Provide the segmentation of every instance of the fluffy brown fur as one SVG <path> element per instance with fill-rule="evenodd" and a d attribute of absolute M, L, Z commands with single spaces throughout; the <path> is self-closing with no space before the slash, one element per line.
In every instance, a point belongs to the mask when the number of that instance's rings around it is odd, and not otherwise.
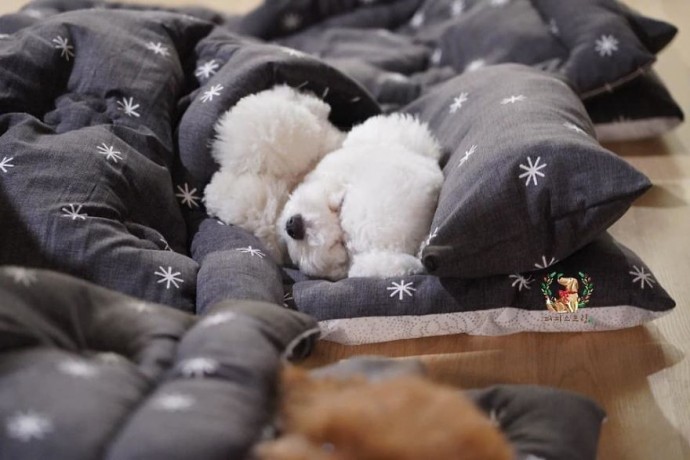
<path fill-rule="evenodd" d="M 512 449 L 502 434 L 476 406 L 456 389 L 436 384 L 422 377 L 409 376 L 371 382 L 363 378 L 343 380 L 310 377 L 306 372 L 289 367 L 284 374 L 281 410 L 282 436 L 275 440 L 261 444 L 257 450 L 260 460 L 418 460 L 423 459 L 446 460 L 509 460 L 514 457 Z"/>

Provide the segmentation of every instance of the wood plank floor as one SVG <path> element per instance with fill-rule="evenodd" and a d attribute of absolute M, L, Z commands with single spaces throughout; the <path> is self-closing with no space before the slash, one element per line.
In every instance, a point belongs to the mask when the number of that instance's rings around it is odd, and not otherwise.
<path fill-rule="evenodd" d="M 549 385 L 589 395 L 605 407 L 610 417 L 604 427 L 600 448 L 600 459 L 646 460 L 652 458 L 667 460 L 690 459 L 690 321 L 690 233 L 690 124 L 660 139 L 607 145 L 649 176 L 655 184 L 611 230 L 616 237 L 638 253 L 655 273 L 658 280 L 677 301 L 678 307 L 672 314 L 646 326 L 617 332 L 578 334 L 521 334 L 500 338 L 456 336 L 396 342 L 350 348 L 322 342 L 307 365 L 317 366 L 356 354 L 381 354 L 398 357 L 422 357 L 437 379 L 460 387 L 481 387 L 501 383 Z M 628 4 L 653 17 L 669 20 L 681 28 L 681 32 L 672 45 L 661 54 L 656 68 L 686 112 L 690 112 L 690 2 L 686 0 L 627 0 Z M 168 0 L 155 3 L 174 5 L 193 3 L 223 10 L 240 12 L 248 10 L 258 0 L 204 0 L 200 1 Z M 2 0 L 0 13 L 12 11 L 26 2 L 19 0 Z"/>

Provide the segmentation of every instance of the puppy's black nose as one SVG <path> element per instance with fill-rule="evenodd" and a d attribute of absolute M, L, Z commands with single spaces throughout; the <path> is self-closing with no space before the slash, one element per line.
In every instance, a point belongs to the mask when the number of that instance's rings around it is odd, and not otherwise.
<path fill-rule="evenodd" d="M 292 239 L 296 240 L 300 240 L 304 239 L 305 234 L 304 223 L 302 216 L 298 214 L 290 217 L 286 223 L 286 229 L 287 233 Z"/>

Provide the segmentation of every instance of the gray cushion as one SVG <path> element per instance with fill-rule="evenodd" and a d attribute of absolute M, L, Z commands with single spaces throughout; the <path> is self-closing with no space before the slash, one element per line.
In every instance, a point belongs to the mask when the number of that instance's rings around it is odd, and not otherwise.
<path fill-rule="evenodd" d="M 585 106 L 593 121 L 597 137 L 601 142 L 614 141 L 633 140 L 658 136 L 674 128 L 683 122 L 685 114 L 673 98 L 664 84 L 652 70 L 646 74 L 619 88 L 611 93 L 605 93 L 591 98 L 585 101 Z"/>
<path fill-rule="evenodd" d="M 291 281 L 285 286 L 288 292 L 287 303 L 290 307 L 311 315 L 320 321 L 324 339 L 347 344 L 357 344 L 461 333 L 477 335 L 500 335 L 526 331 L 549 332 L 598 331 L 632 327 L 657 318 L 671 311 L 675 304 L 645 264 L 631 251 L 606 234 L 566 259 L 548 268 L 531 273 L 517 273 L 474 279 L 455 279 L 421 275 L 382 280 L 353 278 L 335 282 L 307 279 L 296 271 L 288 271 Z M 577 280 L 578 310 L 572 313 L 556 313 L 548 309 L 547 302 L 556 303 L 564 287 L 557 283 L 560 277 L 571 277 Z"/>
<path fill-rule="evenodd" d="M 505 63 L 522 63 L 564 76 L 584 99 L 601 94 L 603 100 L 613 103 L 617 111 L 612 118 L 598 103 L 593 105 L 590 112 L 596 124 L 602 124 L 602 139 L 633 138 L 657 135 L 672 129 L 680 122 L 677 105 L 658 84 L 644 92 L 644 113 L 629 107 L 628 95 L 633 89 L 623 90 L 619 96 L 617 89 L 641 78 L 649 85 L 643 73 L 655 62 L 655 57 L 676 35 L 677 29 L 671 24 L 644 16 L 613 0 L 569 2 L 542 0 L 430 0 L 352 2 L 306 0 L 298 3 L 267 2 L 240 21 L 242 30 L 266 38 L 280 37 L 280 42 L 323 58 L 360 82 L 387 108 L 397 108 L 410 102 L 440 79 L 481 66 Z M 295 29 L 285 30 L 281 23 L 288 17 L 300 17 Z M 621 117 L 633 120 L 628 128 L 609 125 Z"/>
<path fill-rule="evenodd" d="M 625 212 L 633 200 L 652 185 L 646 177 L 615 155 L 601 147 L 595 139 L 591 123 L 580 101 L 562 81 L 525 66 L 506 64 L 459 75 L 404 109 L 429 123 L 450 156 L 444 168 L 445 181 L 422 260 L 431 273 L 440 276 L 476 277 L 534 270 L 543 258 L 552 263 L 568 256 L 603 232 Z"/>
<path fill-rule="evenodd" d="M 0 266 L 0 458 L 18 460 L 37 458 L 72 460 L 101 458 L 118 459 L 213 459 L 244 458 L 270 421 L 275 402 L 278 372 L 285 358 L 308 353 L 318 330 L 312 318 L 275 305 L 258 302 L 229 302 L 215 305 L 206 318 L 199 318 L 159 305 L 134 299 L 71 277 L 48 271 Z"/>

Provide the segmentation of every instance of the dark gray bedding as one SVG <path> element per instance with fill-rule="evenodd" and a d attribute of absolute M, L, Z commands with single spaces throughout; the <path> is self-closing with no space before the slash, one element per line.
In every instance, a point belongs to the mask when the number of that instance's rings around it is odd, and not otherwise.
<path fill-rule="evenodd" d="M 0 460 L 44 459 L 213 459 L 244 458 L 272 419 L 276 395 L 278 372 L 284 359 L 299 359 L 310 351 L 319 330 L 311 317 L 269 304 L 257 302 L 227 303 L 219 305 L 202 320 L 170 308 L 128 297 L 67 276 L 46 271 L 6 268 L 0 270 Z"/>
<path fill-rule="evenodd" d="M 310 352 L 319 333 L 315 322 L 305 315 L 263 302 L 227 302 L 216 305 L 203 319 L 171 309 L 125 296 L 73 278 L 52 272 L 13 267 L 0 269 L 0 460 L 52 459 L 57 460 L 103 459 L 190 459 L 219 460 L 251 458 L 251 448 L 273 430 L 278 384 L 278 373 L 285 360 L 299 360 Z M 589 399 L 567 392 L 530 386 L 499 386 L 469 393 L 488 416 L 495 417 L 522 460 L 536 457 L 581 460 L 594 459 L 603 411 Z M 361 374 L 379 378 L 420 372 L 420 366 L 392 361 L 367 359 L 341 362 L 334 367 L 316 370 L 318 375 L 345 376 Z"/>
<path fill-rule="evenodd" d="M 358 343 L 462 332 L 496 334 L 525 330 L 558 331 L 614 329 L 639 324 L 672 310 L 674 304 L 642 260 L 604 233 L 650 183 L 594 141 L 595 129 L 623 116 L 640 123 L 663 117 L 662 131 L 682 120 L 682 113 L 661 83 L 645 73 L 676 32 L 671 25 L 644 18 L 610 0 L 563 1 L 417 0 L 269 2 L 243 18 L 197 9 L 178 11 L 85 1 L 38 0 L 16 14 L 0 17 L 0 217 L 0 370 L 0 458 L 243 458 L 271 417 L 276 375 L 282 355 L 307 353 L 320 325 L 326 339 Z M 332 106 L 332 121 L 344 130 L 381 111 L 406 110 L 423 118 L 444 144 L 445 205 L 484 193 L 473 179 L 502 169 L 506 178 L 493 196 L 511 196 L 491 212 L 493 227 L 512 230 L 500 217 L 516 206 L 534 202 L 526 218 L 534 232 L 491 259 L 461 251 L 467 220 L 455 225 L 451 216 L 482 213 L 483 207 L 439 208 L 424 255 L 430 275 L 383 280 L 351 279 L 336 283 L 308 279 L 295 270 L 278 266 L 250 233 L 208 218 L 200 200 L 203 189 L 216 168 L 208 149 L 217 117 L 241 98 L 280 83 L 317 94 Z M 590 430 L 587 443 L 565 453 L 536 403 L 508 389 L 485 392 L 477 398 L 487 408 L 520 400 L 518 412 L 535 409 L 524 423 L 544 428 L 543 437 L 519 451 L 527 458 L 593 458 L 601 414 L 591 402 L 574 402 L 573 412 Z M 556 119 L 545 130 L 538 159 L 528 151 L 534 130 L 527 130 L 519 142 L 502 141 L 485 157 L 471 133 L 495 141 L 525 120 Z M 562 299 L 557 281 L 565 277 L 578 280 L 578 311 L 565 313 L 548 309 Z M 576 200 L 590 178 L 603 185 L 592 204 Z M 509 233 L 479 228 L 486 253 Z M 483 91 L 497 103 L 466 101 L 464 85 L 475 90 Z M 522 94 L 535 80 L 556 89 L 555 94 Z M 631 91 L 645 95 L 644 105 L 615 99 Z M 583 219 L 560 229 L 554 223 L 573 213 Z M 475 126 L 468 122 L 462 106 L 476 107 Z M 578 165 L 606 165 L 587 169 L 567 162 L 575 148 Z M 551 215 L 570 196 L 571 209 Z M 515 109 L 515 118 L 499 115 L 502 109 Z"/>
<path fill-rule="evenodd" d="M 534 322 L 557 287 L 555 275 L 580 277 L 580 295 L 584 297 L 582 273 L 593 277 L 597 258 L 606 258 L 616 245 L 570 261 L 575 252 L 601 235 L 649 185 L 647 179 L 595 143 L 590 121 L 578 98 L 616 87 L 650 65 L 676 32 L 672 26 L 640 16 L 611 1 L 588 1 L 571 12 L 569 4 L 548 1 L 466 2 L 405 0 L 362 4 L 352 1 L 268 3 L 244 17 L 231 18 L 205 10 L 170 11 L 89 1 L 40 0 L 19 13 L 0 18 L 0 174 L 0 263 L 58 270 L 137 297 L 199 313 L 222 299 L 249 299 L 289 305 L 325 321 L 390 315 L 408 321 L 431 320 L 424 333 L 501 333 L 527 329 L 539 330 L 603 329 L 636 325 L 672 308 L 673 303 L 643 263 L 633 256 L 614 258 L 621 263 L 591 280 L 596 290 L 582 306 L 598 312 L 594 321 Z M 341 295 L 353 281 L 322 284 L 276 266 L 252 234 L 207 218 L 201 202 L 202 190 L 216 169 L 208 148 L 217 118 L 243 96 L 283 83 L 317 94 L 332 106 L 332 121 L 344 130 L 385 108 L 402 107 L 426 120 L 444 145 L 446 184 L 423 258 L 433 276 L 396 280 L 354 280 L 365 302 Z M 518 314 L 509 327 L 456 327 L 479 314 L 485 326 L 508 311 Z M 369 340 L 409 336 L 422 333 L 388 325 L 365 333 Z M 504 24 L 484 42 L 462 37 L 489 24 Z M 480 70 L 467 71 L 468 48 L 494 57 L 473 66 Z M 354 335 L 343 323 L 330 323 L 332 337 Z M 518 66 L 490 66 L 507 60 L 536 65 L 537 71 Z M 460 312 L 462 320 L 435 316 Z M 281 45 L 298 46 L 313 56 Z M 541 131 L 537 147 L 532 133 Z M 536 287 L 549 279 L 554 286 Z M 617 43 L 600 38 L 615 35 Z"/>

